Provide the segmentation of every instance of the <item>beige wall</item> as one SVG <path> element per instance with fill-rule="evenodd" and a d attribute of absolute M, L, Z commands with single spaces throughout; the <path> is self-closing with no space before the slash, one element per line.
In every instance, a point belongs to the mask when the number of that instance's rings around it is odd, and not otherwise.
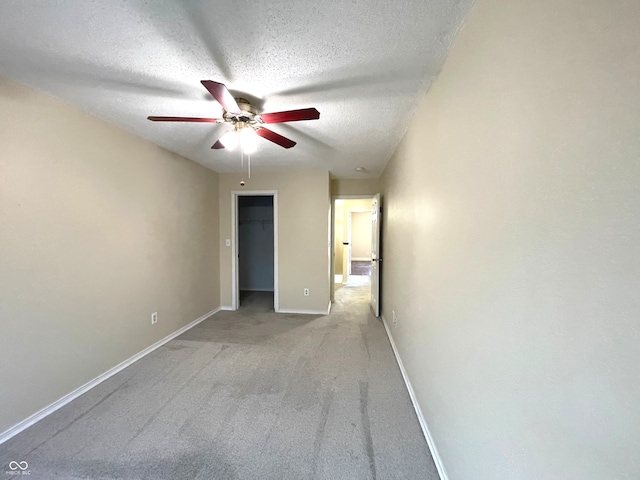
<path fill-rule="evenodd" d="M 638 443 L 640 427 L 639 335 L 640 299 L 640 2 L 525 0 L 478 0 L 459 34 L 439 78 L 423 100 L 403 141 L 383 174 L 384 218 L 383 313 L 388 320 L 395 309 L 399 323 L 392 333 L 450 480 L 610 479 L 640 478 Z"/>
<path fill-rule="evenodd" d="M 379 193 L 379 179 L 331 179 L 331 195 L 334 196 L 363 195 L 370 195 L 372 196 Z"/>
<path fill-rule="evenodd" d="M 275 173 L 252 173 L 252 179 L 246 181 L 246 187 L 240 187 L 239 183 L 243 176 L 236 174 L 221 174 L 219 178 L 220 226 L 220 281 L 222 306 L 232 306 L 232 261 L 231 248 L 225 246 L 225 239 L 231 239 L 231 191 L 278 190 L 278 279 L 279 305 L 281 310 L 300 311 L 326 311 L 329 304 L 329 215 L 330 209 L 329 176 L 327 171 L 283 171 Z M 302 292 L 305 287 L 310 289 L 310 295 L 305 297 Z"/>
<path fill-rule="evenodd" d="M 0 364 L 0 433 L 10 427 L 183 326 L 219 306 L 218 232 L 217 228 L 218 192 L 217 174 L 67 106 L 47 96 L 0 78 L 0 281 L 0 335 L 3 360 Z M 159 322 L 152 327 L 149 316 L 157 310 Z"/>
<path fill-rule="evenodd" d="M 351 256 L 352 260 L 358 260 L 360 261 L 371 260 L 371 238 L 372 230 L 371 212 L 370 209 L 365 212 L 352 212 L 352 249 Z M 370 199 L 368 203 L 372 203 Z"/>

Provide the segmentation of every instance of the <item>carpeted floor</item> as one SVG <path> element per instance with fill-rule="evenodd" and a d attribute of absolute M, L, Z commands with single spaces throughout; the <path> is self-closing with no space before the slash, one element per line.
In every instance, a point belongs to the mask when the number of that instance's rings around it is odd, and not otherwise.
<path fill-rule="evenodd" d="M 240 291 L 239 306 L 239 310 L 249 310 L 274 313 L 274 291 Z"/>
<path fill-rule="evenodd" d="M 331 316 L 317 316 L 268 313 L 248 306 L 237 312 L 220 312 L 178 337 L 25 431 L 0 446 L 0 469 L 7 471 L 10 461 L 28 461 L 31 479 L 225 479 L 438 479 L 437 474 L 383 327 L 368 311 L 369 285 L 346 285 L 337 292 Z"/>

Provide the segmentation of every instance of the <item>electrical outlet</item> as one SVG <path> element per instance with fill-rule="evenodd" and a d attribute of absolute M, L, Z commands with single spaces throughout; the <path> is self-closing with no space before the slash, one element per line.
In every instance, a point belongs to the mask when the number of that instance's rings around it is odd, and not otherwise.
<path fill-rule="evenodd" d="M 309 288 L 304 288 L 304 296 L 309 296 L 310 294 Z"/>
<path fill-rule="evenodd" d="M 392 322 L 394 326 L 394 328 L 397 327 L 397 317 L 395 311 L 396 310 L 392 310 Z"/>
<path fill-rule="evenodd" d="M 155 312 L 151 314 L 151 324 L 156 324 L 158 320 L 158 314 L 159 313 Z"/>

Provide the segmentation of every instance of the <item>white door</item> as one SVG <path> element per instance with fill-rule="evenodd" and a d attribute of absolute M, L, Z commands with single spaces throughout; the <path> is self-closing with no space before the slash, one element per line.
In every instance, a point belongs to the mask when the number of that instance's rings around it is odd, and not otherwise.
<path fill-rule="evenodd" d="M 371 307 L 375 316 L 379 318 L 380 312 L 379 300 L 380 298 L 380 273 L 382 258 L 380 258 L 380 239 L 381 217 L 381 203 L 380 194 L 376 194 L 372 201 L 372 206 L 371 210 L 372 220 L 371 253 L 372 254 L 371 263 L 372 261 L 371 272 Z"/>

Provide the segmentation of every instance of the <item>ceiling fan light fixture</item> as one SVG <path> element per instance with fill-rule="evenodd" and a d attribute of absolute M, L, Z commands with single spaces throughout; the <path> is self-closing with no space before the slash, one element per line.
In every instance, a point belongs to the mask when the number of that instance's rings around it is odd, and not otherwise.
<path fill-rule="evenodd" d="M 223 135 L 219 140 L 225 148 L 231 151 L 235 150 L 239 143 L 239 136 L 237 130 L 231 130 Z"/>
<path fill-rule="evenodd" d="M 242 147 L 242 151 L 247 154 L 253 154 L 257 149 L 258 144 L 257 142 L 258 136 L 253 128 L 249 127 L 246 127 L 240 130 L 240 142 Z"/>

